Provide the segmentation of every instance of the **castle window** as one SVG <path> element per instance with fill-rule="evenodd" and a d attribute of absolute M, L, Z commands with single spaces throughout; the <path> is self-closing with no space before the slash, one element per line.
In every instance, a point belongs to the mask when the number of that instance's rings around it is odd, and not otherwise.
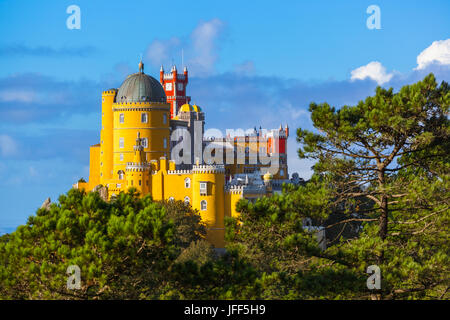
<path fill-rule="evenodd" d="M 119 180 L 123 180 L 124 176 L 124 172 L 121 170 L 119 170 L 118 173 L 118 178 Z"/>
<path fill-rule="evenodd" d="M 164 113 L 163 116 L 163 124 L 166 124 L 167 122 L 167 114 Z"/>
<path fill-rule="evenodd" d="M 172 83 L 168 82 L 170 83 L 166 83 L 166 90 L 172 90 Z"/>
<path fill-rule="evenodd" d="M 119 141 L 119 148 L 124 148 L 124 138 L 120 138 Z"/>
<path fill-rule="evenodd" d="M 139 186 L 141 186 L 141 180 L 139 180 Z"/>
<path fill-rule="evenodd" d="M 187 195 L 184 199 L 184 203 L 188 205 L 189 203 L 190 205 L 190 199 Z"/>
<path fill-rule="evenodd" d="M 191 184 L 191 182 L 190 178 L 187 178 L 184 180 L 185 184 L 185 188 L 190 188 Z"/>
<path fill-rule="evenodd" d="M 179 83 L 177 84 L 178 90 L 183 90 L 183 83 Z"/>
<path fill-rule="evenodd" d="M 119 116 L 119 121 L 120 123 L 124 123 L 124 115 L 122 112 Z"/>
<path fill-rule="evenodd" d="M 124 156 L 122 152 L 119 157 L 121 162 L 122 161 L 124 160 Z"/>
<path fill-rule="evenodd" d="M 200 182 L 200 195 L 207 195 L 207 182 Z"/>
<path fill-rule="evenodd" d="M 201 210 L 203 211 L 207 210 L 207 202 L 206 200 L 202 200 L 200 203 Z"/>
<path fill-rule="evenodd" d="M 174 198 L 173 197 L 169 197 L 168 201 L 174 201 Z"/>
<path fill-rule="evenodd" d="M 117 189 L 121 188 L 121 184 L 116 184 L 116 188 L 119 188 Z"/>
<path fill-rule="evenodd" d="M 141 116 L 141 122 L 143 123 L 147 123 L 148 119 L 148 114 L 146 113 L 142 113 Z"/>
<path fill-rule="evenodd" d="M 148 146 L 148 138 L 142 138 L 142 139 L 141 143 L 142 147 L 147 148 Z"/>
<path fill-rule="evenodd" d="M 280 169 L 280 176 L 284 176 L 284 170 L 282 169 Z"/>
<path fill-rule="evenodd" d="M 167 148 L 167 138 L 164 138 L 163 141 L 163 148 Z"/>

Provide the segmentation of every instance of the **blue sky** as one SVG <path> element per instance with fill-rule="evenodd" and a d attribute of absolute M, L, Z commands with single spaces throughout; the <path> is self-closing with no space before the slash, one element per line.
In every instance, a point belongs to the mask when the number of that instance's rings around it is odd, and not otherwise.
<path fill-rule="evenodd" d="M 139 57 L 142 53 L 146 73 L 158 77 L 160 64 L 169 69 L 172 62 L 181 67 L 181 50 L 190 73 L 189 95 L 206 111 L 207 128 L 250 128 L 256 125 L 271 129 L 287 122 L 292 132 L 289 144 L 289 164 L 291 173 L 296 171 L 307 179 L 311 173 L 310 162 L 296 159 L 295 128 L 312 128 L 307 111 L 310 102 L 328 102 L 338 107 L 355 103 L 373 93 L 377 85 L 396 88 L 419 80 L 432 70 L 439 80 L 450 81 L 450 1 L 210 1 L 49 1 L 0 0 L 0 120 L 0 199 L 4 205 L 0 217 L 0 233 L 24 223 L 48 196 L 56 201 L 58 195 L 67 191 L 78 178 L 88 176 L 89 146 L 98 142 L 100 126 L 100 96 L 102 90 L 119 86 L 127 74 L 136 71 Z M 81 8 L 81 30 L 69 30 L 66 26 L 66 8 L 73 3 Z M 367 29 L 366 21 L 369 16 L 365 9 L 372 4 L 378 5 L 381 13 L 381 29 Z"/>

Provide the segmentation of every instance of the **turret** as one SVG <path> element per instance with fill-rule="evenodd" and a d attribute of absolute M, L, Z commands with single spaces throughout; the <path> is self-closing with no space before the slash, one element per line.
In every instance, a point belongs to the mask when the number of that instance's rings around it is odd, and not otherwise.
<path fill-rule="evenodd" d="M 142 145 L 142 140 L 140 137 L 140 131 L 137 134 L 136 142 L 134 146 L 134 151 L 133 162 L 128 162 L 126 166 L 126 172 L 127 188 L 135 188 L 142 195 L 146 194 L 151 192 L 150 176 L 150 164 L 146 162 L 145 157 L 144 149 Z"/>
<path fill-rule="evenodd" d="M 160 72 L 160 82 L 163 86 L 164 84 L 164 70 L 163 65 L 161 65 Z"/>
<path fill-rule="evenodd" d="M 188 71 L 186 66 L 185 65 L 183 73 L 185 77 L 185 81 L 187 85 L 188 82 Z"/>

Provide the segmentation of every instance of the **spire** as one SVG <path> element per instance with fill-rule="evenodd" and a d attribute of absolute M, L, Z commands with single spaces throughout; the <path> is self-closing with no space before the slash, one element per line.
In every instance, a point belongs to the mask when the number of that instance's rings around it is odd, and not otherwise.
<path fill-rule="evenodd" d="M 163 65 L 161 65 L 160 72 L 164 72 Z"/>

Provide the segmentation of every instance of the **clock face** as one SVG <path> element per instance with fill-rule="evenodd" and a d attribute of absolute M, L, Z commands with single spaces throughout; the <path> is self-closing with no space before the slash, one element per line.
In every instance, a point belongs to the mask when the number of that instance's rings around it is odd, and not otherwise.
<path fill-rule="evenodd" d="M 166 83 L 166 90 L 172 90 L 172 83 Z"/>
<path fill-rule="evenodd" d="M 179 90 L 183 90 L 183 83 L 178 83 L 177 86 L 178 91 Z"/>

